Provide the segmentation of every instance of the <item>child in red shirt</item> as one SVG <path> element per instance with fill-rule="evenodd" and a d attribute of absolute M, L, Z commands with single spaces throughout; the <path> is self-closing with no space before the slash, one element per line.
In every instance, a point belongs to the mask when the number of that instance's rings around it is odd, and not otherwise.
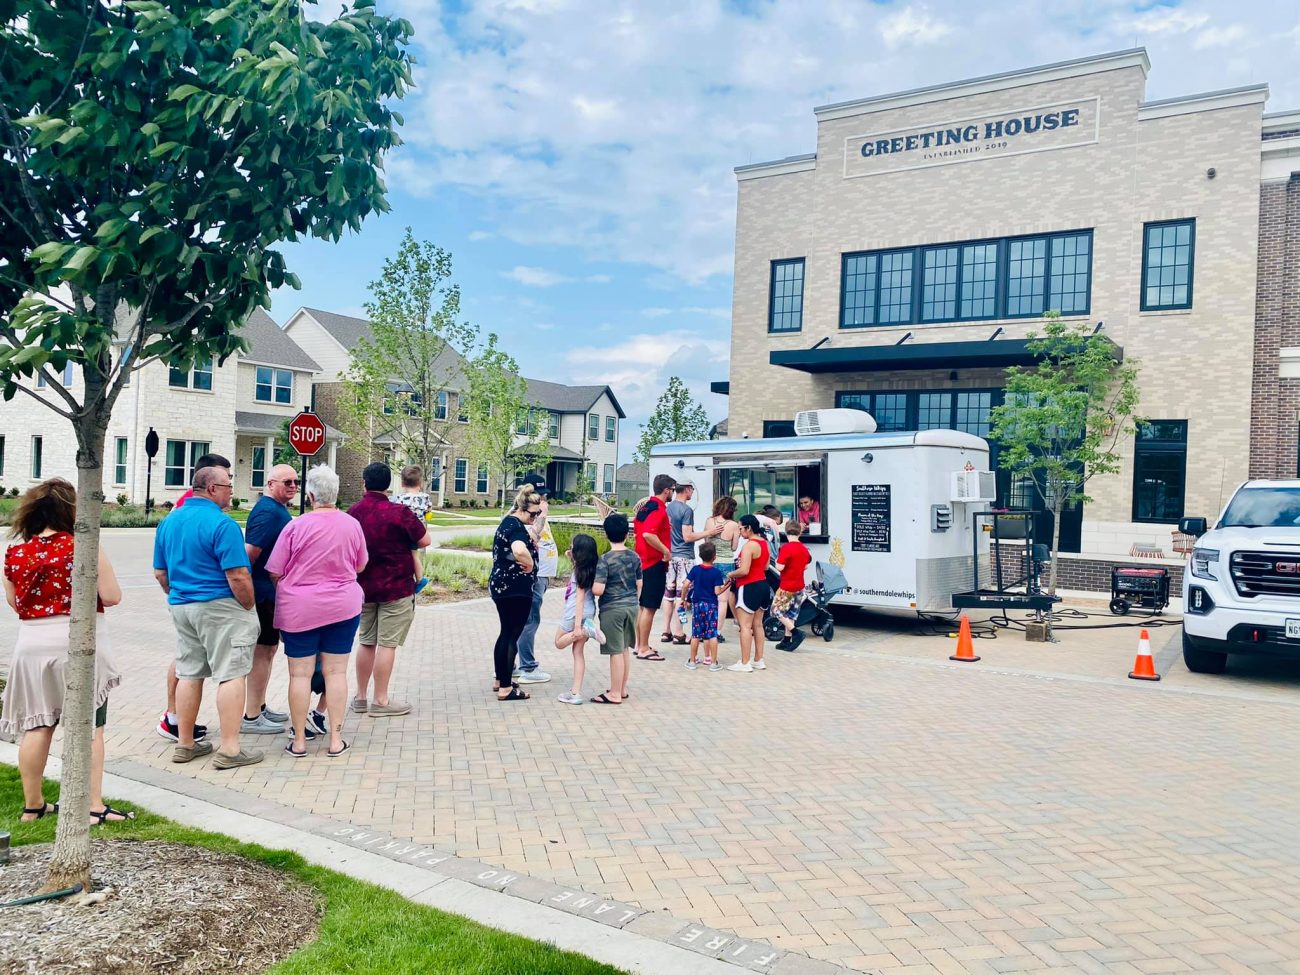
<path fill-rule="evenodd" d="M 811 561 L 811 553 L 799 539 L 805 528 L 796 518 L 786 522 L 785 529 L 789 541 L 781 547 L 777 557 L 777 569 L 780 574 L 779 588 L 773 598 L 771 614 L 780 621 L 785 630 L 786 637 L 776 645 L 777 649 L 793 651 L 804 641 L 805 634 L 796 628 L 795 622 L 804 597 L 805 585 L 805 572 Z"/>

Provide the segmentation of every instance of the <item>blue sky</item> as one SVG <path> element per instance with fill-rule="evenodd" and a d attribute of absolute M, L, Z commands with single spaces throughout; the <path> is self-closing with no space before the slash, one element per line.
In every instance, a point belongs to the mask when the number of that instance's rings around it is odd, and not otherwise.
<path fill-rule="evenodd" d="M 359 315 L 384 258 L 393 253 L 406 225 L 453 253 L 466 318 L 501 336 L 527 376 L 567 383 L 610 383 L 629 415 L 620 439 L 625 460 L 635 447 L 638 429 L 671 374 L 683 376 L 716 421 L 726 415 L 726 398 L 708 393 L 708 382 L 728 377 L 735 186 L 732 167 L 813 150 L 815 105 L 1144 45 L 1152 60 L 1148 99 L 1263 82 L 1271 84 L 1268 111 L 1300 108 L 1300 9 L 1293 0 L 1127 4 L 1110 0 L 870 2 L 863 0 L 457 0 L 379 0 L 381 10 L 408 18 L 416 29 L 416 87 L 402 103 L 404 144 L 385 164 L 392 211 L 337 244 L 305 241 L 286 250 L 304 289 L 276 293 L 271 314 L 281 323 L 301 304 Z M 317 16 L 338 6 L 326 0 Z"/>

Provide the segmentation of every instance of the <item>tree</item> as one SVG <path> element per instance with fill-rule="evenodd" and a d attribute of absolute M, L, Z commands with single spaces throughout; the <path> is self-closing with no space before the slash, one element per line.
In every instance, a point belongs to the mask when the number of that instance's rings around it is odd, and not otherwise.
<path fill-rule="evenodd" d="M 75 5 L 47 0 L 0 0 L 0 256 L 0 376 L 4 397 L 32 395 L 70 423 L 76 442 L 78 504 L 64 728 L 62 808 L 46 890 L 90 883 L 89 778 L 95 645 L 94 626 L 105 435 L 114 405 L 130 372 L 155 359 L 181 368 L 211 358 L 223 361 L 242 347 L 238 327 L 274 288 L 298 283 L 273 245 L 306 234 L 334 240 L 372 211 L 388 209 L 378 167 L 383 153 L 399 142 L 389 105 L 411 82 L 407 22 L 376 15 L 372 0 L 355 0 L 351 11 L 326 24 L 307 21 L 297 0 L 232 0 L 219 4 L 194 0 L 89 0 Z M 68 361 L 81 366 L 82 397 L 55 378 Z M 40 393 L 25 381 L 43 372 L 48 388 Z"/>
<path fill-rule="evenodd" d="M 1039 360 L 1034 367 L 1012 367 L 1006 372 L 1005 403 L 991 412 L 991 438 L 999 444 L 999 467 L 1010 472 L 1013 482 L 1030 482 L 1054 520 L 1049 591 L 1056 591 L 1062 511 L 1069 505 L 1091 501 L 1084 489 L 1093 476 L 1118 472 L 1120 456 L 1116 449 L 1120 436 L 1132 434 L 1139 397 L 1136 363 L 1120 361 L 1114 344 L 1082 323 L 1070 324 L 1059 321 L 1059 313 L 1049 311 L 1042 336 L 1030 335 L 1029 349 Z"/>
<path fill-rule="evenodd" d="M 378 433 L 389 432 L 393 436 L 398 454 L 420 465 L 427 474 L 432 471 L 459 411 L 451 406 L 452 391 L 463 391 L 463 361 L 470 353 L 478 331 L 460 318 L 460 288 L 451 282 L 452 255 L 429 242 L 417 242 L 409 227 L 396 256 L 385 261 L 380 279 L 370 284 L 372 298 L 366 305 L 372 332 L 354 348 L 340 403 L 343 420 L 350 432 L 369 444 Z"/>
<path fill-rule="evenodd" d="M 503 508 L 509 499 L 508 489 L 516 483 L 517 476 L 529 467 L 544 468 L 551 458 L 547 412 L 527 401 L 527 382 L 519 374 L 518 365 L 512 357 L 498 346 L 498 337 L 491 332 L 485 344 L 466 365 L 470 425 L 469 434 L 469 452 L 474 463 L 486 465 L 501 490 Z"/>
<path fill-rule="evenodd" d="M 650 451 L 653 447 L 665 443 L 706 440 L 711 426 L 706 410 L 703 405 L 694 400 L 689 390 L 678 376 L 672 376 L 647 423 L 643 425 L 640 439 L 635 456 L 637 460 L 648 463 Z"/>

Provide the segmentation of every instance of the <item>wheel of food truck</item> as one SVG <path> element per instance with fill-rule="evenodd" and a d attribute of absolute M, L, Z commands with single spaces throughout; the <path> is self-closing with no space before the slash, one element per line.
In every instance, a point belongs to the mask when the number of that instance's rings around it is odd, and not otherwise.
<path fill-rule="evenodd" d="M 1122 616 L 1127 615 L 1130 609 L 1129 603 L 1125 599 L 1115 598 L 1110 601 L 1109 606 L 1110 610 L 1113 614 Z"/>
<path fill-rule="evenodd" d="M 777 641 L 784 638 L 784 628 L 779 619 L 769 616 L 765 618 L 763 625 L 765 635 L 769 641 Z"/>
<path fill-rule="evenodd" d="M 827 621 L 823 627 L 821 635 L 826 642 L 830 642 L 833 638 L 834 632 L 834 621 Z"/>
<path fill-rule="evenodd" d="M 1227 654 L 1219 652 L 1205 650 L 1195 647 L 1188 635 L 1184 632 L 1182 636 L 1182 648 L 1184 661 L 1188 670 L 1195 673 L 1214 674 L 1221 674 L 1225 671 L 1227 660 Z"/>

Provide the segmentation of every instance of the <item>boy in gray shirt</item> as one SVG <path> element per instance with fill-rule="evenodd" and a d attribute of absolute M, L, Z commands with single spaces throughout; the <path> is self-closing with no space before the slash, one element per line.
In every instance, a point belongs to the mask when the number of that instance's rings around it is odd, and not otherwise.
<path fill-rule="evenodd" d="M 628 531 L 628 521 L 625 515 L 615 512 L 605 519 L 603 527 L 612 548 L 598 562 L 592 592 L 598 598 L 600 627 L 607 638 L 600 652 L 610 656 L 611 688 L 605 692 L 591 699 L 592 703 L 618 705 L 626 698 L 632 648 L 636 645 L 635 625 L 642 582 L 642 571 L 639 557 L 624 545 Z"/>

